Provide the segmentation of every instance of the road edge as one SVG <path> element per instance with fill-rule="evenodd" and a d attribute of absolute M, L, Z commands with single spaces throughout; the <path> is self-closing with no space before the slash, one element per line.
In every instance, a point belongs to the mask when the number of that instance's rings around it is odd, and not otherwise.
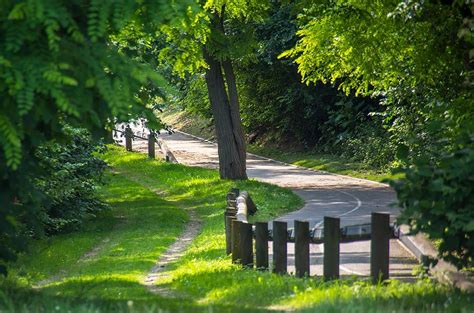
<path fill-rule="evenodd" d="M 404 244 L 407 249 L 409 249 L 422 264 L 427 264 L 431 258 L 431 260 L 437 260 L 436 266 L 429 266 L 429 273 L 437 280 L 442 283 L 451 285 L 462 291 L 472 293 L 474 292 L 474 283 L 469 278 L 467 274 L 458 270 L 454 265 L 439 258 L 437 250 L 432 243 L 422 232 L 415 235 L 410 234 L 409 227 L 408 225 L 401 225 L 399 237 L 400 242 Z"/>
<path fill-rule="evenodd" d="M 400 225 L 399 240 L 422 264 L 426 264 L 430 258 L 438 260 L 437 264 L 429 269 L 430 274 L 437 280 L 442 283 L 449 284 L 465 292 L 474 292 L 474 283 L 470 281 L 466 273 L 458 271 L 455 266 L 443 260 L 438 258 L 438 253 L 436 249 L 424 234 L 420 233 L 415 235 L 411 235 L 409 229 L 409 225 Z M 387 184 L 373 181 L 365 179 L 318 170 L 287 163 L 247 152 L 248 155 L 280 164 L 288 165 L 299 169 L 328 174 L 331 175 L 343 177 L 348 177 L 362 181 L 377 184 L 386 187 L 391 187 Z M 215 145 L 218 143 L 187 133 L 177 129 L 172 129 L 174 131 L 204 142 Z"/>
<path fill-rule="evenodd" d="M 322 170 L 318 170 L 310 168 L 292 164 L 277 160 L 270 158 L 247 152 L 248 155 L 268 161 L 273 162 L 280 164 L 289 166 L 303 170 L 331 175 L 341 177 L 347 177 L 364 182 L 367 182 L 385 187 L 389 187 L 391 188 L 389 184 L 383 183 L 362 178 L 355 177 L 347 175 L 340 174 L 329 172 Z M 206 142 L 210 144 L 217 145 L 217 143 L 188 133 L 182 131 L 177 129 L 173 129 L 173 131 L 189 136 L 198 140 Z"/>

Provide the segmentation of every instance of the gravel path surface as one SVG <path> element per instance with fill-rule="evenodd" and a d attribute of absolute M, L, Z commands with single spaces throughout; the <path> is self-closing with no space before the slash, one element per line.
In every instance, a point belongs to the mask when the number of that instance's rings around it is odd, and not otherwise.
<path fill-rule="evenodd" d="M 395 207 L 389 205 L 395 201 L 395 194 L 391 188 L 384 184 L 356 178 L 319 171 L 307 169 L 249 154 L 247 161 L 247 171 L 249 178 L 255 179 L 291 189 L 305 200 L 305 205 L 301 209 L 282 216 L 276 220 L 288 221 L 288 227 L 293 227 L 293 220 L 304 220 L 310 222 L 310 227 L 321 225 L 324 216 L 340 217 L 342 226 L 370 223 L 370 216 L 373 211 L 390 213 L 392 221 L 400 211 Z M 216 169 L 218 165 L 217 144 L 177 131 L 171 135 L 163 131 L 160 137 L 173 153 L 179 163 Z M 341 244 L 341 275 L 359 275 L 368 276 L 370 272 L 370 241 L 365 241 Z M 390 251 L 390 276 L 409 280 L 413 267 L 418 263 L 411 253 L 397 240 L 391 240 Z M 312 244 L 311 249 L 311 275 L 322 275 L 322 245 Z M 289 258 L 288 271 L 294 271 L 294 250 L 293 245 L 289 243 L 288 252 Z M 141 140 L 134 140 L 134 146 L 139 151 L 143 150 L 135 144 Z"/>

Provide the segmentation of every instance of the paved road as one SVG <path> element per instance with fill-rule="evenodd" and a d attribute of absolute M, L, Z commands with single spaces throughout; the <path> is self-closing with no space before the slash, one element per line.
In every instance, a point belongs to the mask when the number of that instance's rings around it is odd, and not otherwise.
<path fill-rule="evenodd" d="M 303 208 L 280 217 L 276 220 L 288 221 L 288 227 L 293 227 L 293 220 L 304 220 L 310 222 L 310 227 L 321 225 L 324 216 L 341 217 L 341 226 L 370 223 L 370 216 L 373 211 L 390 213 L 392 221 L 400 211 L 396 208 L 389 205 L 395 200 L 395 193 L 386 185 L 371 181 L 306 169 L 249 154 L 247 162 L 247 172 L 249 177 L 291 189 L 305 200 L 305 204 Z M 217 145 L 178 131 L 170 135 L 164 132 L 159 136 L 174 154 L 178 162 L 186 165 L 213 168 L 218 168 Z M 365 241 L 353 243 L 341 244 L 341 275 L 370 275 L 370 241 Z M 398 240 L 391 240 L 391 250 L 390 271 L 392 277 L 404 278 L 410 276 L 413 267 L 418 261 L 404 248 Z M 322 275 L 322 245 L 311 245 L 311 275 Z M 294 271 L 294 249 L 292 244 L 289 244 L 289 271 Z"/>

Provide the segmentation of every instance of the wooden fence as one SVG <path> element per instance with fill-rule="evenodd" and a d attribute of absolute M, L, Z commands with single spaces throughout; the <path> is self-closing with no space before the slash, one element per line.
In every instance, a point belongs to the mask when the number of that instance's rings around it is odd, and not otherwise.
<path fill-rule="evenodd" d="M 294 228 L 289 230 L 285 221 L 273 221 L 271 230 L 269 230 L 267 222 L 258 222 L 253 225 L 249 223 L 246 216 L 238 212 L 256 213 L 256 208 L 248 193 L 244 192 L 239 193 L 239 189 L 232 189 L 227 195 L 227 207 L 225 211 L 226 253 L 232 255 L 232 262 L 240 264 L 245 268 L 255 268 L 259 270 L 269 270 L 269 253 L 268 244 L 272 241 L 273 255 L 273 265 L 271 270 L 275 273 L 283 274 L 287 273 L 287 261 L 288 257 L 287 242 L 293 242 L 295 251 L 295 274 L 299 277 L 309 276 L 310 270 L 310 244 L 324 244 L 323 265 L 323 276 L 325 280 L 338 279 L 340 275 L 339 271 L 340 257 L 340 243 L 368 240 L 371 240 L 370 273 L 373 283 L 389 279 L 389 247 L 391 238 L 398 238 L 398 229 L 390 225 L 390 214 L 378 213 L 372 213 L 370 224 L 354 225 L 340 228 L 340 218 L 324 217 L 322 227 L 310 229 L 307 221 L 294 221 Z"/>
<path fill-rule="evenodd" d="M 135 134 L 132 129 L 128 125 L 123 130 L 113 129 L 114 137 L 119 137 L 115 135 L 120 132 L 125 139 L 125 147 L 127 151 L 133 151 L 132 146 L 133 140 L 136 139 L 147 140 L 147 145 L 148 157 L 154 160 L 155 156 L 155 142 L 162 152 L 166 161 L 169 162 L 177 163 L 177 161 L 173 154 L 168 147 L 164 141 L 158 138 L 154 132 L 150 131 L 149 134 L 144 133 L 140 134 Z"/>

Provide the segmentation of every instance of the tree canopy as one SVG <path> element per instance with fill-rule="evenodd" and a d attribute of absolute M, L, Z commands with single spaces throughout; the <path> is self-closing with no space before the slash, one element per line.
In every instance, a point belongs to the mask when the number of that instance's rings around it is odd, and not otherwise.
<path fill-rule="evenodd" d="M 17 218 L 28 216 L 33 220 L 42 197 L 33 183 L 43 174 L 37 160 L 36 151 L 40 145 L 53 139 L 59 141 L 67 139 L 64 125 L 85 127 L 95 134 L 103 134 L 106 127 L 111 129 L 115 119 L 125 120 L 142 113 L 152 122 L 156 120 L 151 110 L 146 109 L 149 96 L 143 86 L 149 84 L 162 85 L 163 79 L 153 68 L 128 56 L 119 49 L 112 39 L 132 23 L 142 25 L 150 32 L 156 30 L 164 23 L 172 23 L 189 7 L 194 5 L 192 1 L 181 1 L 177 3 L 166 1 L 107 1 L 93 0 L 89 1 L 35 0 L 21 1 L 5 0 L 0 2 L 0 96 L 2 100 L 0 114 L 0 214 L 0 259 L 11 258 L 13 254 L 11 248 L 18 245 L 19 224 Z"/>

